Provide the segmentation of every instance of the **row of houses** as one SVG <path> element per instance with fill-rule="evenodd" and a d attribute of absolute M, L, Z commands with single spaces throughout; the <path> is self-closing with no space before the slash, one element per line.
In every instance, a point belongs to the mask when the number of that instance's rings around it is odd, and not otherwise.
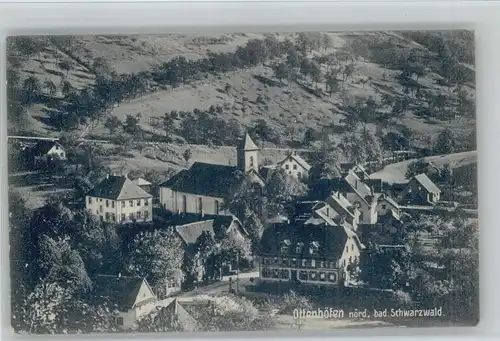
<path fill-rule="evenodd" d="M 312 200 L 296 200 L 286 216 L 270 218 L 262 236 L 259 261 L 260 283 L 271 283 L 282 282 L 319 287 L 351 285 L 351 270 L 357 266 L 361 253 L 365 247 L 363 237 L 366 230 L 383 229 L 389 235 L 396 235 L 402 229 L 400 204 L 431 204 L 439 201 L 440 190 L 423 174 L 414 177 L 397 197 L 393 198 L 384 189 L 384 185 L 380 180 L 372 179 L 361 165 L 345 163 L 341 165 L 342 177 L 319 181 L 311 186 Z M 248 238 L 248 233 L 236 216 L 225 208 L 224 200 L 229 197 L 242 181 L 247 181 L 260 188 L 265 187 L 266 180 L 277 168 L 285 171 L 288 176 L 298 179 L 308 178 L 311 167 L 305 160 L 295 153 L 291 153 L 275 165 L 259 166 L 259 149 L 247 134 L 237 148 L 237 162 L 235 166 L 196 162 L 159 185 L 158 194 L 162 210 L 170 212 L 173 217 L 168 223 L 184 243 L 186 257 L 190 256 L 189 249 L 205 232 L 215 237 L 230 233 L 240 238 Z M 121 224 L 136 221 L 148 223 L 153 220 L 153 197 L 150 183 L 143 179 L 132 180 L 125 176 L 109 175 L 86 195 L 85 201 L 87 210 L 104 220 Z M 141 304 L 131 304 L 123 317 L 124 324 L 135 319 L 125 314 L 130 310 L 137 320 L 145 311 L 151 311 L 148 298 L 161 299 L 151 291 L 142 298 Z M 182 283 L 179 278 L 173 278 L 167 283 L 166 296 L 176 295 L 181 289 Z M 144 279 L 140 279 L 140 290 L 147 291 L 148 286 Z M 200 280 L 205 274 L 201 272 L 197 275 Z"/>

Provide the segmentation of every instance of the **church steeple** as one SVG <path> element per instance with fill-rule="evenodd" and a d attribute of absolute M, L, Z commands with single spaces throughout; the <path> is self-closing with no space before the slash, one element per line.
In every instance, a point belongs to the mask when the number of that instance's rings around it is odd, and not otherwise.
<path fill-rule="evenodd" d="M 258 153 L 259 149 L 247 132 L 244 137 L 240 142 L 237 148 L 237 164 L 240 169 L 245 173 L 253 169 L 257 172 L 259 168 L 258 163 Z"/>

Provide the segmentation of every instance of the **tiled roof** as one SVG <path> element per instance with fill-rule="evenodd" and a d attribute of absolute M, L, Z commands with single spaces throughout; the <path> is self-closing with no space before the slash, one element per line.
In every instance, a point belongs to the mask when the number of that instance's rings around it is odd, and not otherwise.
<path fill-rule="evenodd" d="M 258 146 L 257 146 L 251 138 L 248 133 L 246 133 L 244 138 L 240 143 L 239 148 L 245 151 L 248 151 L 259 150 Z"/>
<path fill-rule="evenodd" d="M 425 173 L 423 173 L 418 175 L 417 175 L 414 177 L 428 192 L 436 194 L 441 193 L 441 190 L 429 179 Z"/>
<path fill-rule="evenodd" d="M 294 153 L 293 153 L 289 155 L 283 160 L 279 163 L 280 165 L 287 161 L 287 160 L 292 159 L 295 161 L 305 169 L 308 171 L 311 169 L 311 165 L 310 165 L 300 156 Z"/>
<path fill-rule="evenodd" d="M 174 227 L 176 231 L 181 238 L 187 245 L 196 243 L 197 239 L 201 236 L 203 232 L 207 232 L 213 236 L 215 235 L 213 227 L 214 227 L 214 220 L 204 220 L 202 221 L 195 222 L 184 225 Z"/>
<path fill-rule="evenodd" d="M 181 171 L 172 178 L 160 185 L 162 187 L 168 187 L 175 191 L 180 192 L 199 195 L 217 197 L 224 197 L 232 192 L 235 186 L 243 181 L 244 175 L 238 167 L 234 166 L 196 162 L 187 170 Z"/>
<path fill-rule="evenodd" d="M 248 235 L 248 233 L 242 225 L 236 216 L 232 215 L 204 215 L 202 218 L 199 214 L 189 213 L 179 215 L 175 215 L 169 222 L 169 226 L 178 226 L 180 227 L 198 223 L 208 221 L 212 222 L 213 231 L 216 236 L 220 236 L 227 232 L 228 228 L 233 224 L 237 224 L 238 227 L 243 234 L 244 235 Z"/>
<path fill-rule="evenodd" d="M 149 285 L 145 279 L 138 277 L 103 275 L 97 275 L 93 280 L 96 288 L 96 293 L 98 296 L 108 299 L 109 303 L 117 306 L 120 311 L 125 311 L 134 307 L 141 286 L 145 283 L 150 290 Z M 156 300 L 156 298 L 152 298 L 140 303 L 145 303 Z"/>
<path fill-rule="evenodd" d="M 359 178 L 354 172 L 350 171 L 349 172 L 344 178 L 344 179 L 347 183 L 358 196 L 359 197 L 366 202 L 366 203 L 371 204 L 374 197 L 372 192 L 370 188 L 364 183 Z"/>
<path fill-rule="evenodd" d="M 282 241 L 286 239 L 290 240 L 292 245 L 289 249 L 290 254 L 294 254 L 295 250 L 293 246 L 301 242 L 305 245 L 309 245 L 313 242 L 317 242 L 321 245 L 318 250 L 319 256 L 328 259 L 332 259 L 339 260 L 343 252 L 350 233 L 354 234 L 354 232 L 349 232 L 347 228 L 336 226 L 331 226 L 325 223 L 319 224 L 276 224 L 264 230 L 261 240 L 261 249 L 264 254 L 280 254 L 280 246 Z"/>
<path fill-rule="evenodd" d="M 148 193 L 136 184 L 126 177 L 122 176 L 107 176 L 104 180 L 92 189 L 87 195 L 94 197 L 103 198 L 114 200 L 124 200 L 146 198 L 150 198 L 153 196 Z"/>

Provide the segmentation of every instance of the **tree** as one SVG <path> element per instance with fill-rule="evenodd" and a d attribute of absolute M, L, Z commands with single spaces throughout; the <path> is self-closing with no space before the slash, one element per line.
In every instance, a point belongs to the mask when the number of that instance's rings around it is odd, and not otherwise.
<path fill-rule="evenodd" d="M 185 150 L 182 155 L 186 163 L 187 165 L 188 163 L 191 158 L 192 154 L 190 149 L 189 148 Z"/>
<path fill-rule="evenodd" d="M 69 77 L 68 76 L 69 71 L 73 70 L 72 69 L 72 66 L 70 62 L 66 60 L 63 60 L 59 62 L 59 66 L 62 70 L 66 72 L 65 74 L 65 78 Z"/>
<path fill-rule="evenodd" d="M 62 286 L 70 290 L 71 293 L 84 294 L 90 290 L 92 284 L 85 268 L 85 265 L 77 250 L 73 249 L 69 242 L 69 238 L 62 238 L 54 239 L 46 235 L 42 235 L 40 241 L 39 249 L 40 249 L 39 267 L 45 279 L 50 282 L 58 283 Z"/>
<path fill-rule="evenodd" d="M 143 277 L 147 277 L 155 292 L 160 296 L 164 296 L 167 286 L 167 282 L 171 280 L 182 279 L 182 274 L 180 270 L 183 263 L 184 255 L 184 249 L 181 241 L 177 235 L 169 231 L 157 230 L 153 232 L 142 232 L 135 236 L 128 247 L 130 251 L 128 263 L 128 269 L 132 274 Z"/>
<path fill-rule="evenodd" d="M 105 128 L 108 129 L 111 135 L 114 135 L 121 126 L 122 126 L 122 122 L 115 116 L 109 116 L 106 121 L 104 125 Z"/>
<path fill-rule="evenodd" d="M 313 146 L 313 151 L 311 154 L 311 159 L 313 166 L 310 172 L 310 179 L 314 181 L 322 179 L 330 179 L 335 178 L 340 175 L 339 168 L 340 162 L 337 147 L 330 140 L 328 136 L 325 136 Z"/>
<path fill-rule="evenodd" d="M 266 181 L 265 189 L 266 205 L 266 212 L 272 216 L 283 214 L 285 210 L 285 204 L 291 201 L 295 197 L 304 194 L 305 192 L 304 186 L 301 186 L 301 183 L 289 177 L 283 169 L 279 169 L 274 171 L 273 171 Z"/>
<path fill-rule="evenodd" d="M 311 62 L 310 64 L 309 71 L 310 74 L 312 79 L 315 83 L 316 87 L 321 80 L 322 75 L 320 66 L 319 64 L 315 62 Z"/>
<path fill-rule="evenodd" d="M 129 114 L 126 118 L 123 128 L 124 132 L 136 136 L 140 133 L 142 132 L 142 130 L 139 124 L 140 120 L 140 114 L 134 115 Z"/>
<path fill-rule="evenodd" d="M 49 96 L 53 96 L 55 95 L 57 90 L 56 86 L 52 81 L 48 80 L 46 80 L 43 85 L 43 86 L 45 90 L 47 95 Z"/>
<path fill-rule="evenodd" d="M 346 82 L 351 76 L 351 79 L 354 72 L 355 68 L 354 64 L 349 64 L 345 66 L 343 70 L 343 82 Z"/>
<path fill-rule="evenodd" d="M 22 90 L 22 102 L 25 104 L 31 104 L 39 98 L 41 87 L 39 80 L 35 77 L 33 76 L 29 76 L 24 80 Z"/>
<path fill-rule="evenodd" d="M 93 63 L 92 66 L 93 72 L 97 75 L 95 76 L 100 76 L 108 78 L 112 75 L 112 70 L 108 62 L 102 57 L 98 57 L 96 58 L 95 58 Z"/>
<path fill-rule="evenodd" d="M 277 319 L 269 314 L 261 314 L 258 310 L 250 301 L 243 297 L 239 297 L 230 294 L 216 297 L 207 297 L 211 304 L 208 304 L 202 299 L 194 302 L 199 304 L 193 312 L 193 317 L 199 324 L 202 331 L 246 331 L 267 330 L 273 327 Z"/>
<path fill-rule="evenodd" d="M 174 119 L 173 117 L 175 112 L 173 110 L 171 114 L 167 113 L 165 113 L 162 119 L 162 127 L 166 137 L 169 138 L 171 137 L 172 132 L 174 128 Z"/>
<path fill-rule="evenodd" d="M 327 91 L 329 92 L 330 96 L 339 89 L 339 85 L 340 81 L 337 78 L 337 72 L 331 71 L 326 77 L 326 83 Z"/>
<path fill-rule="evenodd" d="M 61 91 L 64 97 L 67 98 L 72 93 L 73 89 L 71 83 L 65 80 L 64 79 L 61 83 Z"/>
<path fill-rule="evenodd" d="M 435 145 L 434 150 L 436 154 L 448 154 L 453 153 L 456 149 L 456 139 L 453 133 L 450 129 L 443 129 L 439 134 L 435 143 Z"/>
<path fill-rule="evenodd" d="M 289 77 L 290 73 L 290 71 L 287 64 L 283 63 L 280 63 L 274 66 L 274 71 L 275 77 L 279 79 L 281 85 L 283 79 L 287 79 Z"/>

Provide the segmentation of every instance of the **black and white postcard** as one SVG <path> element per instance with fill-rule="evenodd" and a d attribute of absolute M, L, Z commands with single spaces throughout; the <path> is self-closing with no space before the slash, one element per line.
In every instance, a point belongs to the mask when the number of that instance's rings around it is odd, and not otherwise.
<path fill-rule="evenodd" d="M 474 326 L 479 322 L 479 282 L 474 31 L 460 30 L 441 31 L 300 32 L 63 36 L 14 36 L 7 39 L 8 140 L 11 331 L 23 334 L 230 331 L 308 331 L 346 328 Z"/>

